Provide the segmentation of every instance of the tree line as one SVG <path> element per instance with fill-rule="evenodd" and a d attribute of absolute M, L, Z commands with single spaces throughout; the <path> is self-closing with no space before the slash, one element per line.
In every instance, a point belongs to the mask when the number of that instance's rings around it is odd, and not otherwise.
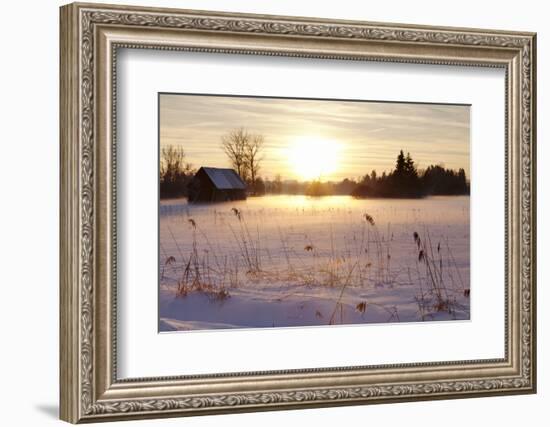
<path fill-rule="evenodd" d="M 418 198 L 433 195 L 465 195 L 470 193 L 470 185 L 466 178 L 465 170 L 461 168 L 457 171 L 438 165 L 432 165 L 423 170 L 418 170 L 409 152 L 405 154 L 402 149 L 397 156 L 395 167 L 390 173 L 383 172 L 379 177 L 375 170 L 358 180 L 345 178 L 337 182 L 315 180 L 308 182 L 299 182 L 295 180 L 283 181 L 279 175 L 272 181 L 266 179 L 262 184 L 266 193 L 279 194 L 299 194 L 313 196 L 340 195 L 351 195 L 357 198 L 377 197 L 386 198 Z"/>
<path fill-rule="evenodd" d="M 350 194 L 356 197 L 389 197 L 416 198 L 431 195 L 460 195 L 469 194 L 470 187 L 466 177 L 465 171 L 462 167 L 457 171 L 437 165 L 431 165 L 423 171 L 419 171 L 409 152 L 405 156 L 402 149 L 397 156 L 395 168 L 388 174 L 384 173 L 379 177 L 374 169 L 370 175 L 365 175 L 361 181 Z"/>
<path fill-rule="evenodd" d="M 418 170 L 416 165 L 410 154 L 400 151 L 396 159 L 395 168 L 389 173 L 383 172 L 379 177 L 375 170 L 358 180 L 346 178 L 339 182 L 323 182 L 316 180 L 305 182 L 294 180 L 284 180 L 279 174 L 272 180 L 260 176 L 265 141 L 262 135 L 250 132 L 241 127 L 232 130 L 221 136 L 220 148 L 224 151 L 230 165 L 247 185 L 247 192 L 251 195 L 276 194 L 300 194 L 312 196 L 335 195 L 351 195 L 358 198 L 373 197 L 417 198 L 432 195 L 454 195 L 469 194 L 470 187 L 464 169 L 454 170 L 438 165 L 432 165 L 423 170 Z M 160 198 L 183 197 L 187 195 L 187 188 L 197 170 L 187 161 L 183 148 L 171 145 L 161 149 L 160 172 Z"/>

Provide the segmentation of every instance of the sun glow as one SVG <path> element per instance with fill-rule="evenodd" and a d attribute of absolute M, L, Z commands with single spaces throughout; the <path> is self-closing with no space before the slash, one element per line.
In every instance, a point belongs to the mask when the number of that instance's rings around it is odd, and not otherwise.
<path fill-rule="evenodd" d="M 294 139 L 289 146 L 288 155 L 288 159 L 292 170 L 297 178 L 305 180 L 327 179 L 338 170 L 340 146 L 337 142 L 330 140 L 320 138 L 308 137 L 302 137 Z"/>

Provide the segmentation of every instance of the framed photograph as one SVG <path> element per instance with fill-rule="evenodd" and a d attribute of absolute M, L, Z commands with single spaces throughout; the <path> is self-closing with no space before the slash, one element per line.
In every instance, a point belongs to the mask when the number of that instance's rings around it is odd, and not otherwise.
<path fill-rule="evenodd" d="M 74 423 L 82 422 L 529 393 L 536 392 L 536 214 L 535 151 L 536 35 L 529 33 L 87 4 L 73 4 L 61 7 L 61 216 L 60 351 L 61 419 Z"/>

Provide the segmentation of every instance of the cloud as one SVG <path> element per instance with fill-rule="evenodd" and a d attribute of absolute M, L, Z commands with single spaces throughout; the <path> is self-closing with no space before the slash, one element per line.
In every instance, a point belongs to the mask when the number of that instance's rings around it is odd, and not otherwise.
<path fill-rule="evenodd" d="M 160 145 L 176 144 L 185 149 L 189 161 L 195 165 L 227 166 L 227 161 L 220 147 L 221 136 L 236 127 L 243 127 L 251 132 L 263 134 L 265 141 L 265 148 L 262 175 L 273 177 L 279 173 L 284 176 L 293 177 L 294 171 L 289 168 L 287 159 L 280 157 L 296 137 L 303 136 L 337 141 L 343 147 L 340 157 L 340 166 L 332 178 L 358 177 L 374 169 L 379 172 L 392 170 L 399 149 L 410 152 L 419 167 L 425 167 L 431 164 L 444 163 L 447 167 L 464 168 L 469 176 L 470 108 L 462 105 L 424 104 L 326 100 L 283 99 L 271 98 L 162 94 L 160 98 Z"/>

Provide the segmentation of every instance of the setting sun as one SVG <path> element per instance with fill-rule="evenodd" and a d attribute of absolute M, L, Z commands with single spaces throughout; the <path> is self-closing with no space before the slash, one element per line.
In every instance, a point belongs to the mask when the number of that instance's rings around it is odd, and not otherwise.
<path fill-rule="evenodd" d="M 288 157 L 291 169 L 298 178 L 306 180 L 310 180 L 326 178 L 337 171 L 338 167 L 340 146 L 337 142 L 330 140 L 320 138 L 308 137 L 302 137 L 293 140 L 289 146 Z"/>

